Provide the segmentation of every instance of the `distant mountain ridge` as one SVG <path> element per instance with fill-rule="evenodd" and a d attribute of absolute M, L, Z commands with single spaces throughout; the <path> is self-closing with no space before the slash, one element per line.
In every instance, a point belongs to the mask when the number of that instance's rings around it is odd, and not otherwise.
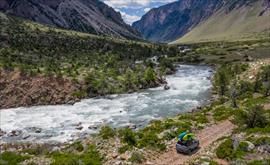
<path fill-rule="evenodd" d="M 270 9 L 269 7 L 270 1 L 259 0 L 255 0 L 251 1 L 246 0 L 245 2 L 240 3 L 227 3 L 220 9 L 216 12 L 209 18 L 198 25 L 189 32 L 182 37 L 172 43 L 174 43 L 200 42 L 217 41 L 230 41 L 246 39 L 264 38 L 270 38 Z"/>
<path fill-rule="evenodd" d="M 0 0 L 0 11 L 4 12 L 8 14 L 17 16 L 37 22 L 63 28 L 84 32 L 100 35 L 112 36 L 116 37 L 125 38 L 136 39 L 140 38 L 140 34 L 133 28 L 125 23 L 122 18 L 120 13 L 116 11 L 102 2 L 98 0 L 33 0 Z"/>
<path fill-rule="evenodd" d="M 144 38 L 152 41 L 163 42 L 168 42 L 173 41 L 185 35 L 200 24 L 205 21 L 206 21 L 214 15 L 221 10 L 223 10 L 225 14 L 229 14 L 234 11 L 239 9 L 243 9 L 243 6 L 251 6 L 258 2 L 263 3 L 263 7 L 260 12 L 262 14 L 268 10 L 270 5 L 269 0 L 180 0 L 151 10 L 142 17 L 142 19 L 134 23 L 132 26 L 142 33 Z M 213 28 L 216 24 L 212 24 Z"/>

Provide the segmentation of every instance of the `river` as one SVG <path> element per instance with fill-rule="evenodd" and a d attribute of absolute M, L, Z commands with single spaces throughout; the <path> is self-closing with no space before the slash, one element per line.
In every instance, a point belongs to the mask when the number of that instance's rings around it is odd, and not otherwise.
<path fill-rule="evenodd" d="M 96 98 L 86 99 L 73 105 L 36 106 L 34 107 L 24 107 L 12 109 L 0 110 L 0 125 L 1 130 L 7 132 L 4 136 L 0 137 L 2 142 L 28 141 L 35 142 L 66 142 L 81 138 L 90 134 L 97 133 L 99 128 L 103 125 L 109 125 L 115 128 L 129 126 L 140 128 L 145 126 L 152 120 L 175 116 L 177 114 L 186 112 L 191 109 L 206 103 L 209 99 L 211 95 L 211 83 L 210 78 L 213 73 L 211 68 L 204 66 L 180 65 L 175 74 L 166 77 L 170 90 L 165 90 L 161 87 L 144 90 L 140 92 L 130 94 L 112 95 L 105 98 Z M 11 130 L 17 130 L 18 136 L 10 137 Z"/>

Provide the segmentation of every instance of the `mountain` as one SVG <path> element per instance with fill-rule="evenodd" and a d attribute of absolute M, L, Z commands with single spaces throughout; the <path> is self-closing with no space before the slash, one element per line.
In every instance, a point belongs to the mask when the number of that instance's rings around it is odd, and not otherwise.
<path fill-rule="evenodd" d="M 142 33 L 144 38 L 152 41 L 165 42 L 173 41 L 182 37 L 185 36 L 182 40 L 191 40 L 212 38 L 230 36 L 235 36 L 235 34 L 241 34 L 253 32 L 260 32 L 270 27 L 269 7 L 270 1 L 268 0 L 180 0 L 151 10 L 145 15 L 144 15 L 140 21 L 134 23 L 133 26 Z"/>
<path fill-rule="evenodd" d="M 144 38 L 152 41 L 165 42 L 172 41 L 182 36 L 187 33 L 190 29 L 194 27 L 202 21 L 206 19 L 213 14 L 216 10 L 222 6 L 223 0 L 180 0 L 151 10 L 142 17 L 142 19 L 134 23 L 132 26 L 142 33 Z"/>
<path fill-rule="evenodd" d="M 250 38 L 254 38 L 263 35 L 263 37 L 269 37 L 270 23 L 270 1 L 256 0 L 258 1 L 246 1 L 237 5 L 231 2 L 226 4 L 209 18 L 201 23 L 185 35 L 179 39 L 172 43 L 195 42 L 193 41 L 200 42 L 206 41 L 229 40 L 236 40 Z"/>
<path fill-rule="evenodd" d="M 140 35 L 135 29 L 125 23 L 122 18 L 120 13 L 116 11 L 102 2 L 98 0 L 33 0 L 0 0 L 0 11 L 4 12 L 10 15 L 14 15 L 40 23 L 51 25 L 57 27 L 95 34 L 101 35 L 114 36 L 123 38 L 138 39 Z"/>

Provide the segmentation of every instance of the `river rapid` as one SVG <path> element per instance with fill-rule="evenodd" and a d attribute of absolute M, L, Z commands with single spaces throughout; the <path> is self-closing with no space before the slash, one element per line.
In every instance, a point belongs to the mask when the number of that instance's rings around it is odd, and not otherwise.
<path fill-rule="evenodd" d="M 97 133 L 99 129 L 102 125 L 109 125 L 115 128 L 128 126 L 139 129 L 145 126 L 152 120 L 161 119 L 174 116 L 206 103 L 211 98 L 211 89 L 212 85 L 210 79 L 213 74 L 213 70 L 206 66 L 179 65 L 175 74 L 166 77 L 170 90 L 164 90 L 164 87 L 153 88 L 130 94 L 112 95 L 102 98 L 96 98 L 86 99 L 73 105 L 60 105 L 48 106 L 24 107 L 12 109 L 5 109 L 0 111 L 0 127 L 2 131 L 7 132 L 4 136 L 0 137 L 1 142 L 20 142 L 24 141 L 29 142 L 45 143 L 60 142 L 69 142 L 81 138 L 89 136 L 89 134 Z"/>

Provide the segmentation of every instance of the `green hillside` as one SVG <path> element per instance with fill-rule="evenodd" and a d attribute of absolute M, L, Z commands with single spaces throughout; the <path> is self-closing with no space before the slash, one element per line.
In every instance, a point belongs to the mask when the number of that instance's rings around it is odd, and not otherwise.
<path fill-rule="evenodd" d="M 157 86 L 163 83 L 163 76 L 168 66 L 171 68 L 172 64 L 161 67 L 151 63 L 148 58 L 155 56 L 171 55 L 176 53 L 176 48 L 167 46 L 136 41 L 118 39 L 93 35 L 50 27 L 28 21 L 15 17 L 11 17 L 0 13 L 0 84 L 1 88 L 0 93 L 0 107 L 12 107 L 32 105 L 57 104 L 65 103 L 81 98 L 97 96 L 115 93 L 130 92 L 145 88 Z M 47 85 L 48 89 L 42 91 L 39 87 L 39 83 Z M 64 82 L 67 85 L 59 85 Z"/>
<path fill-rule="evenodd" d="M 215 13 L 215 14 L 205 21 L 201 23 L 184 36 L 176 41 L 172 42 L 172 44 L 182 43 L 201 42 L 217 41 L 226 40 L 228 41 L 252 39 L 259 37 L 269 37 L 270 21 L 270 10 L 265 7 L 262 0 L 258 0 L 257 2 L 254 2 L 250 5 L 244 5 L 239 8 L 235 8 L 232 10 L 230 10 L 230 2 Z"/>

